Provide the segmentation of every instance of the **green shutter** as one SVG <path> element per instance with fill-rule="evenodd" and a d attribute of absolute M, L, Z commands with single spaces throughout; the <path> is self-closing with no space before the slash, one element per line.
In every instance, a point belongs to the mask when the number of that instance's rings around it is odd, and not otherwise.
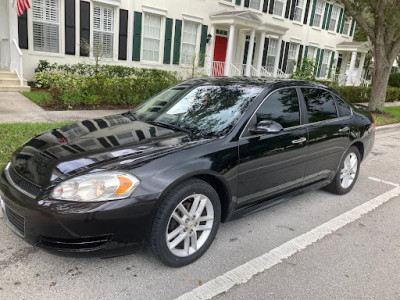
<path fill-rule="evenodd" d="M 235 3 L 237 5 L 241 5 L 241 0 L 236 0 Z"/>
<path fill-rule="evenodd" d="M 182 24 L 182 20 L 175 19 L 175 28 L 174 43 L 173 60 L 173 64 L 179 64 L 180 60 L 180 54 L 181 38 Z"/>
<path fill-rule="evenodd" d="M 331 74 L 334 61 L 335 52 L 333 51 L 332 51 L 330 64 L 328 74 L 328 78 L 331 78 Z"/>
<path fill-rule="evenodd" d="M 342 7 L 340 10 L 339 18 L 336 31 L 338 34 L 340 31 L 341 26 L 343 15 L 343 11 L 344 11 Z"/>
<path fill-rule="evenodd" d="M 353 18 L 351 25 L 350 33 L 349 36 L 352 36 L 354 31 L 355 23 L 354 19 Z"/>
<path fill-rule="evenodd" d="M 343 15 L 341 26 L 340 33 L 343 33 L 345 20 L 346 16 L 345 12 Z"/>
<path fill-rule="evenodd" d="M 165 37 L 164 48 L 164 52 L 163 63 L 166 64 L 170 64 L 171 60 L 171 52 L 172 36 L 172 32 L 173 20 L 169 18 L 166 18 Z"/>
<path fill-rule="evenodd" d="M 318 70 L 317 77 L 320 77 L 321 66 L 322 64 L 324 53 L 324 49 L 321 49 L 319 60 L 318 66 Z"/>
<path fill-rule="evenodd" d="M 309 46 L 306 46 L 305 49 L 304 53 L 304 57 L 306 57 L 307 59 L 308 55 L 308 50 Z"/>
<path fill-rule="evenodd" d="M 328 30 L 329 28 L 330 21 L 331 19 L 331 15 L 333 7 L 333 5 L 330 5 L 329 10 L 329 11 L 326 24 L 325 29 Z"/>
<path fill-rule="evenodd" d="M 325 29 L 327 18 L 329 7 L 330 6 L 329 3 L 326 3 L 324 15 L 323 19 L 322 28 L 323 29 Z"/>
<path fill-rule="evenodd" d="M 135 61 L 140 61 L 141 38 L 142 20 L 142 13 L 140 12 L 134 12 L 134 20 L 133 37 L 133 41 L 132 60 Z"/>
<path fill-rule="evenodd" d="M 314 75 L 316 74 L 318 69 L 318 65 L 320 53 L 320 49 L 318 47 L 317 52 L 316 59 L 314 65 Z"/>
<path fill-rule="evenodd" d="M 314 0 L 313 3 L 312 10 L 311 14 L 310 21 L 309 25 L 312 26 L 313 26 L 314 19 L 315 13 L 316 8 L 317 0 Z"/>
<path fill-rule="evenodd" d="M 206 48 L 207 38 L 208 26 L 206 25 L 202 25 L 201 32 L 200 48 L 199 59 L 199 66 L 204 67 Z"/>

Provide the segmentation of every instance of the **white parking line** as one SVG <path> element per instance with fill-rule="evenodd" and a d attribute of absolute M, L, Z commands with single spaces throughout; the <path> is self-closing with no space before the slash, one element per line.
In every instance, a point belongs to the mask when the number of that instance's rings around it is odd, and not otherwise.
<path fill-rule="evenodd" d="M 247 282 L 256 274 L 263 272 L 280 263 L 294 254 L 306 248 L 326 236 L 331 234 L 346 225 L 354 221 L 395 197 L 400 195 L 400 188 L 398 185 L 391 183 L 392 185 L 396 185 L 396 187 L 350 210 L 303 234 L 246 263 L 216 278 L 211 280 L 204 284 L 180 296 L 175 300 L 185 300 L 210 299 L 222 293 L 226 292 L 236 285 L 242 284 Z"/>
<path fill-rule="evenodd" d="M 394 183 L 387 181 L 372 177 L 368 177 L 368 179 L 379 182 L 390 185 L 395 186 L 399 186 L 399 184 Z"/>

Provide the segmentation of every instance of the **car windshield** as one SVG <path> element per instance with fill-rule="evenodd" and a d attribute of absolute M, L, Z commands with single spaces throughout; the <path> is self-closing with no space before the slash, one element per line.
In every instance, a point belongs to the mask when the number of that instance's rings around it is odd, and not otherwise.
<path fill-rule="evenodd" d="M 183 83 L 172 87 L 151 98 L 138 107 L 131 111 L 139 120 L 156 125 L 168 127 L 204 136 L 219 136 L 224 135 L 232 129 L 254 98 L 262 91 L 263 87 L 254 85 L 232 84 L 215 84 L 196 86 Z"/>

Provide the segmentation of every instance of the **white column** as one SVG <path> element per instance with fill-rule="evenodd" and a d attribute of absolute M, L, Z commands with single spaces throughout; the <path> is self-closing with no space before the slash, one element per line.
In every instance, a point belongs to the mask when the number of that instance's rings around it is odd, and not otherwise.
<path fill-rule="evenodd" d="M 351 59 L 350 64 L 350 66 L 348 74 L 347 85 L 353 85 L 353 74 L 356 61 L 357 56 L 357 52 L 353 50 Z"/>
<path fill-rule="evenodd" d="M 266 34 L 265 32 L 261 32 L 260 40 L 258 50 L 257 67 L 257 71 L 259 72 L 261 71 L 262 61 L 263 53 L 265 42 L 265 38 Z"/>
<path fill-rule="evenodd" d="M 209 43 L 210 47 L 209 45 L 208 59 L 206 61 L 208 62 L 207 71 L 207 75 L 210 76 L 212 75 L 213 62 L 214 56 L 213 58 L 214 53 L 215 39 L 215 26 L 213 25 L 211 25 L 209 34 L 211 35 L 211 38 L 208 43 Z"/>
<path fill-rule="evenodd" d="M 8 17 L 9 31 L 9 46 L 10 52 L 9 50 L 10 58 L 10 63 L 9 67 L 11 72 L 15 72 L 17 68 L 17 63 L 19 59 L 18 53 L 16 51 L 15 45 L 13 44 L 13 40 L 14 38 L 18 44 L 18 23 L 17 8 L 17 4 L 13 5 L 14 4 L 12 0 L 8 0 L 9 5 L 8 9 L 9 9 L 8 13 L 9 13 Z"/>
<path fill-rule="evenodd" d="M 128 37 L 127 39 L 128 45 L 127 49 L 128 53 L 127 52 L 128 66 L 131 67 L 132 65 L 133 45 L 133 32 L 134 6 L 134 0 L 131 0 L 128 14 Z"/>
<path fill-rule="evenodd" d="M 277 76 L 278 69 L 280 57 L 282 42 L 283 38 L 282 34 L 279 38 L 277 47 L 277 51 L 275 59 L 273 74 L 273 77 L 276 78 Z"/>
<path fill-rule="evenodd" d="M 251 31 L 250 39 L 249 44 L 247 57 L 245 73 L 245 76 L 250 77 L 251 75 L 251 66 L 253 53 L 254 47 L 255 32 L 255 28 L 254 27 Z"/>
<path fill-rule="evenodd" d="M 225 61 L 224 76 L 230 76 L 230 64 L 232 63 L 233 51 L 234 44 L 235 30 L 235 24 L 231 24 L 230 27 L 228 41 L 226 57 Z"/>
<path fill-rule="evenodd" d="M 362 82 L 360 81 L 362 73 L 365 60 L 366 54 L 367 53 L 362 53 L 361 56 L 358 68 L 356 79 L 355 83 L 358 85 Z"/>

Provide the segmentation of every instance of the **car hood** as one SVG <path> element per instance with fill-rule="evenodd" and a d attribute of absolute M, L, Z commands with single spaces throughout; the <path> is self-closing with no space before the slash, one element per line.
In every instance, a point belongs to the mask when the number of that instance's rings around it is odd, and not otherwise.
<path fill-rule="evenodd" d="M 109 116 L 103 118 L 83 121 L 63 126 L 43 133 L 28 141 L 13 154 L 12 165 L 17 172 L 28 180 L 43 187 L 48 185 L 58 178 L 66 178 L 85 171 L 98 168 L 104 164 L 122 161 L 126 164 L 132 165 L 137 161 L 143 161 L 143 158 L 156 156 L 175 151 L 191 144 L 199 144 L 199 138 L 182 132 L 153 125 L 137 120 L 129 112 L 124 114 Z"/>

